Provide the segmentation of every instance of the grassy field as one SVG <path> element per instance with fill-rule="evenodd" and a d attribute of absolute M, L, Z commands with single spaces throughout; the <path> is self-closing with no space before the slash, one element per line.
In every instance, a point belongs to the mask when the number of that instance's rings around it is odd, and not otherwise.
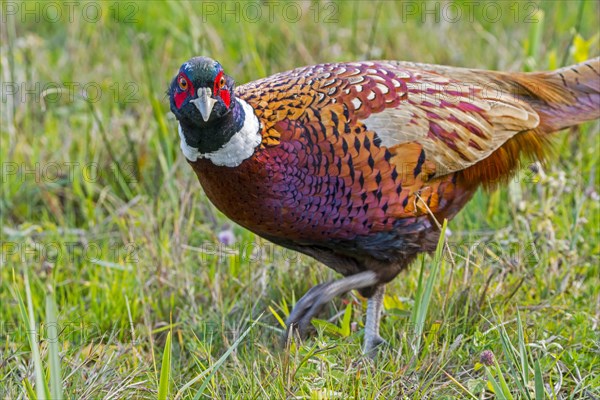
<path fill-rule="evenodd" d="M 319 62 L 386 58 L 515 71 L 554 68 L 599 55 L 599 3 L 594 1 L 499 2 L 251 2 L 88 2 L 69 5 L 53 2 L 2 2 L 0 45 L 2 92 L 1 135 L 0 394 L 1 399 L 461 399 L 600 399 L 600 221 L 598 121 L 556 135 L 555 152 L 544 167 L 526 164 L 510 183 L 492 194 L 481 191 L 449 226 L 446 251 L 437 258 L 425 256 L 388 286 L 381 334 L 388 342 L 375 364 L 359 357 L 366 301 L 353 293 L 334 301 L 315 323 L 318 335 L 286 352 L 280 347 L 281 323 L 297 299 L 315 284 L 336 278 L 336 274 L 313 260 L 275 246 L 234 225 L 210 204 L 180 152 L 176 123 L 169 110 L 165 89 L 182 62 L 199 53 L 216 58 L 239 83 L 295 67 Z"/>

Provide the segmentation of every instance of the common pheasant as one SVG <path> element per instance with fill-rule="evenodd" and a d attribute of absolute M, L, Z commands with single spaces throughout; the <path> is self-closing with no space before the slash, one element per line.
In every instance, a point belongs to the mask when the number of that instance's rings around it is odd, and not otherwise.
<path fill-rule="evenodd" d="M 373 61 L 320 64 L 277 74 L 237 87 L 218 62 L 206 57 L 196 57 L 183 64 L 169 87 L 170 107 L 179 122 L 181 150 L 193 168 L 209 200 L 233 221 L 274 243 L 311 256 L 344 276 L 339 280 L 315 286 L 297 302 L 286 323 L 304 334 L 313 316 L 331 299 L 355 288 L 368 299 L 363 351 L 372 355 L 380 341 L 379 326 L 385 285 L 410 264 L 418 253 L 434 251 L 441 232 L 437 222 L 454 217 L 481 184 L 490 188 L 506 180 L 517 168 L 522 157 L 543 158 L 550 132 L 600 117 L 600 58 L 552 72 L 511 73 L 392 61 Z"/>

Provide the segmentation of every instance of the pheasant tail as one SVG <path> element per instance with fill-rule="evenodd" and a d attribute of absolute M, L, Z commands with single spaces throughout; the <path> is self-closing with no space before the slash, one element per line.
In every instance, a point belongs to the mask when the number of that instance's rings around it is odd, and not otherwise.
<path fill-rule="evenodd" d="M 588 121 L 600 118 L 600 57 L 579 64 L 548 72 L 518 73 L 490 72 L 487 76 L 492 82 L 514 94 L 518 103 L 524 102 L 535 111 L 539 120 L 539 125 L 533 129 L 524 130 L 510 138 L 496 151 L 476 164 L 462 171 L 462 176 L 466 182 L 479 182 L 487 188 L 493 188 L 507 179 L 518 167 L 522 158 L 544 161 L 546 157 L 546 152 L 550 149 L 551 137 L 547 134 Z"/>
<path fill-rule="evenodd" d="M 555 131 L 587 121 L 600 118 L 600 57 L 576 65 L 565 67 L 555 71 L 520 74 L 511 74 L 515 84 L 522 90 L 525 97 L 530 104 L 538 113 L 540 117 L 540 123 L 539 128 L 546 133 Z"/>

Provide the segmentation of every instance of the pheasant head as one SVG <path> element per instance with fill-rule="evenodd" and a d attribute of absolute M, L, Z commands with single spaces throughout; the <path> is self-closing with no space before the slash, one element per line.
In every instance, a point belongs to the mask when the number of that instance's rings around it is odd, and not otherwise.
<path fill-rule="evenodd" d="M 194 125 L 205 125 L 222 117 L 231 110 L 234 82 L 232 78 L 224 74 L 223 68 L 218 62 L 206 57 L 195 57 L 182 65 L 177 75 L 172 81 L 169 92 L 171 99 L 171 110 L 181 121 L 180 117 Z"/>
<path fill-rule="evenodd" d="M 234 80 L 224 73 L 222 66 L 216 61 L 207 57 L 194 57 L 180 67 L 169 88 L 170 108 L 179 122 L 180 128 L 181 149 L 188 160 L 195 161 L 199 158 L 207 158 L 217 165 L 236 166 L 253 154 L 255 148 L 260 142 L 259 126 L 258 121 L 251 108 L 245 102 L 237 100 L 234 94 Z"/>

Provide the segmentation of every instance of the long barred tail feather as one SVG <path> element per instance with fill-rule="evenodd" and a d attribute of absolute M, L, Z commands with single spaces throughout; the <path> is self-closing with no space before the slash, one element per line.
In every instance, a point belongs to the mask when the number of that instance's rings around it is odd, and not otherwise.
<path fill-rule="evenodd" d="M 547 133 L 552 132 L 588 121 L 600 118 L 600 57 L 574 65 L 562 68 L 555 71 L 517 74 L 510 74 L 515 83 L 524 90 L 526 100 L 540 114 L 540 130 Z"/>
<path fill-rule="evenodd" d="M 600 118 L 600 57 L 579 64 L 548 72 L 518 73 L 492 72 L 488 76 L 492 78 L 497 85 L 513 92 L 519 100 L 527 102 L 539 115 L 540 123 L 537 128 L 516 134 L 488 157 L 461 172 L 465 181 L 482 183 L 486 188 L 493 188 L 508 178 L 519 166 L 522 158 L 542 161 L 546 160 L 546 154 L 552 147 L 549 133 L 585 122 Z"/>

